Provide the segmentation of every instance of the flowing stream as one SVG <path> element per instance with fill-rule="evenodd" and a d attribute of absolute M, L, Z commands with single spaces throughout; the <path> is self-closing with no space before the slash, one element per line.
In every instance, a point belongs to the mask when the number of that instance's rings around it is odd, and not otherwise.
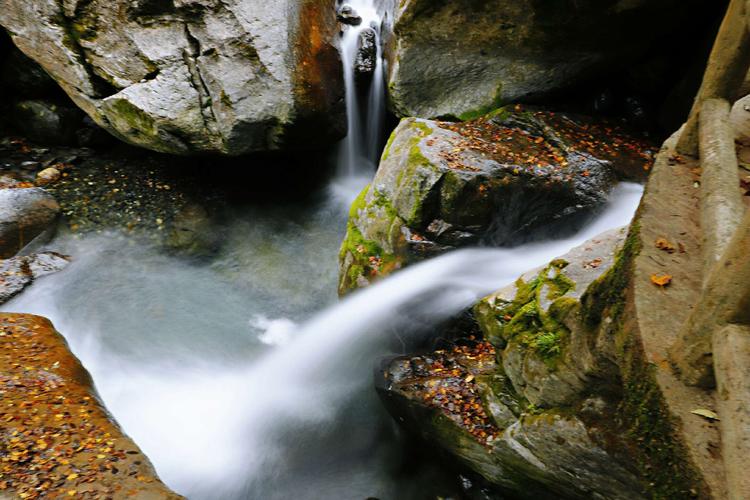
<path fill-rule="evenodd" d="M 610 203 L 595 220 L 572 237 L 510 249 L 465 249 L 411 267 L 340 302 L 335 295 L 338 247 L 344 234 L 349 203 L 373 172 L 378 158 L 385 111 L 378 14 L 369 0 L 355 0 L 350 3 L 364 20 L 360 26 L 347 28 L 341 40 L 350 133 L 340 147 L 338 178 L 312 203 L 273 208 L 237 208 L 221 234 L 231 235 L 214 258 L 198 262 L 165 253 L 160 247 L 118 234 L 59 237 L 51 248 L 74 256 L 74 262 L 63 272 L 43 278 L 2 309 L 39 314 L 50 318 L 92 375 L 101 398 L 123 428 L 150 458 L 164 482 L 190 499 L 418 499 L 452 495 L 453 480 L 434 462 L 408 463 L 397 429 L 380 405 L 372 385 L 372 370 L 378 358 L 398 352 L 398 337 L 422 335 L 437 323 L 465 309 L 479 298 L 515 280 L 521 272 L 543 264 L 605 230 L 629 223 L 643 190 L 636 184 L 621 184 L 612 193 Z M 353 67 L 361 31 L 376 26 L 379 59 L 364 107 L 359 104 Z"/>
<path fill-rule="evenodd" d="M 379 357 L 393 352 L 392 332 L 415 335 L 471 304 L 478 298 L 515 280 L 522 271 L 538 266 L 603 231 L 629 222 L 641 196 L 641 186 L 623 183 L 613 192 L 610 204 L 597 219 L 571 238 L 508 249 L 467 249 L 444 255 L 400 272 L 378 284 L 336 302 L 336 258 L 346 211 L 341 203 L 329 201 L 295 215 L 273 211 L 250 211 L 238 217 L 229 232 L 234 235 L 219 256 L 209 263 L 196 264 L 114 234 L 57 240 L 54 248 L 75 255 L 74 263 L 61 273 L 45 277 L 2 309 L 40 314 L 50 318 L 91 373 L 101 397 L 126 432 L 142 447 L 168 485 L 192 499 L 289 498 L 413 499 L 443 494 L 439 471 L 429 463 L 405 473 L 397 467 L 401 458 L 397 437 L 372 388 L 372 368 Z"/>

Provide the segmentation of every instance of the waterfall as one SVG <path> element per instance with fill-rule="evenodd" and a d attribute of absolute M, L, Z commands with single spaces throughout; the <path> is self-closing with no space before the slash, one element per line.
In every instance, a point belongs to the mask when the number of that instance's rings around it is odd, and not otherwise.
<path fill-rule="evenodd" d="M 361 23 L 355 26 L 345 26 L 341 40 L 341 57 L 343 66 L 348 132 L 340 147 L 339 160 L 339 175 L 352 178 L 372 175 L 378 163 L 385 115 L 385 95 L 381 35 L 380 31 L 381 21 L 373 0 L 352 0 L 346 4 L 351 6 L 361 18 Z M 376 59 L 365 107 L 361 107 L 355 71 L 355 62 L 358 54 L 360 37 L 364 31 L 371 29 L 375 32 Z"/>

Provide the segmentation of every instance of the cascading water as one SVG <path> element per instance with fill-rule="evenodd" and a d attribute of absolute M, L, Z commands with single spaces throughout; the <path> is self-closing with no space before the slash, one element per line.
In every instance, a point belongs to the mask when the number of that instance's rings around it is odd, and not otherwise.
<path fill-rule="evenodd" d="M 624 184 L 615 189 L 609 206 L 595 221 L 571 238 L 510 249 L 460 250 L 407 269 L 336 304 L 334 257 L 320 270 L 321 255 L 334 256 L 341 235 L 330 230 L 336 209 L 326 205 L 298 222 L 281 223 L 267 214 L 253 214 L 227 232 L 235 236 L 221 255 L 208 266 L 186 262 L 151 247 L 96 236 L 58 241 L 55 248 L 77 256 L 66 271 L 45 278 L 2 309 L 43 314 L 51 319 L 92 374 L 104 402 L 128 434 L 142 447 L 168 485 L 192 499 L 383 498 L 421 498 L 442 495 L 437 477 L 428 470 L 401 479 L 393 472 L 394 438 L 371 387 L 373 360 L 389 353 L 389 333 L 419 331 L 465 308 L 478 298 L 514 280 L 520 272 L 542 264 L 604 230 L 628 223 L 642 194 L 640 186 Z M 313 316 L 324 304 L 334 304 Z"/>
<path fill-rule="evenodd" d="M 346 26 L 341 39 L 341 55 L 344 76 L 346 99 L 348 134 L 342 143 L 339 158 L 339 174 L 351 177 L 359 177 L 372 174 L 379 160 L 381 139 L 385 113 L 384 75 L 381 40 L 381 19 L 372 0 L 353 0 L 346 3 L 361 17 L 361 24 Z M 364 114 L 360 102 L 355 69 L 355 62 L 360 46 L 360 37 L 367 30 L 373 30 L 375 37 L 375 65 L 370 85 Z"/>
<path fill-rule="evenodd" d="M 401 453 L 390 417 L 386 416 L 371 386 L 373 364 L 378 357 L 392 353 L 391 333 L 418 335 L 488 293 L 514 280 L 521 272 L 544 263 L 600 232 L 629 223 L 640 198 L 641 188 L 628 183 L 616 187 L 606 211 L 572 238 L 509 249 L 479 249 L 459 251 L 413 266 L 336 304 L 336 257 L 348 211 L 342 207 L 372 177 L 380 152 L 385 112 L 380 19 L 372 0 L 353 0 L 349 3 L 363 21 L 345 29 L 341 41 L 349 132 L 339 151 L 339 175 L 328 194 L 333 198 L 319 205 L 234 213 L 230 227 L 216 228 L 226 242 L 220 254 L 208 262 L 196 263 L 165 254 L 160 248 L 117 235 L 58 238 L 53 249 L 75 256 L 70 268 L 39 281 L 2 309 L 36 313 L 50 318 L 91 373 L 104 403 L 124 429 L 148 455 L 166 484 L 191 499 L 385 498 L 408 499 L 453 495 L 444 471 L 427 462 L 403 475 L 397 467 Z M 367 97 L 360 102 L 354 66 L 362 32 L 375 29 L 376 61 Z"/>

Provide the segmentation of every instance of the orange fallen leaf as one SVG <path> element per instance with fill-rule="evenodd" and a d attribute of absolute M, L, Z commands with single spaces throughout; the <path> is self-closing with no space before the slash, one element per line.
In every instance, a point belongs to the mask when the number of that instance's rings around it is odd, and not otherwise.
<path fill-rule="evenodd" d="M 672 276 L 668 274 L 662 274 L 658 275 L 653 273 L 651 276 L 651 282 L 656 285 L 661 287 L 665 287 L 670 285 L 672 281 Z"/>
<path fill-rule="evenodd" d="M 655 242 L 656 248 L 671 254 L 676 251 L 676 247 L 670 242 L 665 238 L 658 238 Z"/>

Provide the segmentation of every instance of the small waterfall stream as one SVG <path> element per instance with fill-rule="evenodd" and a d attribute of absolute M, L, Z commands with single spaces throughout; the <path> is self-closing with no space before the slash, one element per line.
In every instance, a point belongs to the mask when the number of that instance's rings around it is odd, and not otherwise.
<path fill-rule="evenodd" d="M 339 174 L 351 177 L 359 177 L 363 175 L 371 175 L 378 163 L 385 116 L 385 102 L 384 73 L 380 32 L 381 20 L 372 0 L 353 0 L 347 3 L 362 19 L 361 24 L 345 27 L 341 40 L 341 55 L 343 67 L 346 97 L 348 134 L 342 143 L 339 158 Z M 364 108 L 360 100 L 355 69 L 355 63 L 360 47 L 360 37 L 367 29 L 375 32 L 375 65 Z"/>

